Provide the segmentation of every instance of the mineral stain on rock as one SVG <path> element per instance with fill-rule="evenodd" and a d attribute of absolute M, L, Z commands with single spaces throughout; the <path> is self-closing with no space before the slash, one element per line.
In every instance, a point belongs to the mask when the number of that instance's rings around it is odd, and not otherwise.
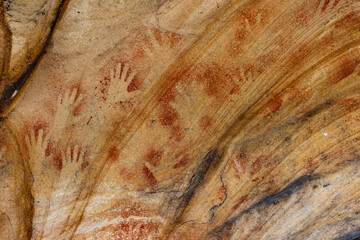
<path fill-rule="evenodd" d="M 356 0 L 308 0 L 294 1 L 242 0 L 212 2 L 207 0 L 131 1 L 114 2 L 41 0 L 30 2 L 14 0 L 3 2 L 0 8 L 0 113 L 0 238 L 11 239 L 287 239 L 353 239 L 359 236 L 359 173 L 360 89 L 359 85 L 360 41 L 360 6 Z"/>

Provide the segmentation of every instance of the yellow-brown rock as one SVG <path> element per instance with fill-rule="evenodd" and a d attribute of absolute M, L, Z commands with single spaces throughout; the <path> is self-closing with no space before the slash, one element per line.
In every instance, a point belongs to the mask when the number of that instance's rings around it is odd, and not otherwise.
<path fill-rule="evenodd" d="M 43 1 L 8 0 L 3 2 L 0 36 L 2 79 L 0 139 L 0 239 L 190 239 L 356 239 L 360 235 L 360 0 L 163 0 L 153 1 L 139 0 L 97 1 L 93 0 Z"/>

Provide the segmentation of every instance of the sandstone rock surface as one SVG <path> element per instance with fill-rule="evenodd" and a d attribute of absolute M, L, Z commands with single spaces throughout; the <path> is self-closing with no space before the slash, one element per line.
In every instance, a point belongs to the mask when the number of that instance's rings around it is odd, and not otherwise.
<path fill-rule="evenodd" d="M 1 120 L 0 125 L 0 239 L 224 239 L 356 239 L 360 235 L 360 1 L 354 0 L 130 0 L 105 1 L 101 0 L 43 0 L 39 1 L 3 0 L 0 7 Z"/>

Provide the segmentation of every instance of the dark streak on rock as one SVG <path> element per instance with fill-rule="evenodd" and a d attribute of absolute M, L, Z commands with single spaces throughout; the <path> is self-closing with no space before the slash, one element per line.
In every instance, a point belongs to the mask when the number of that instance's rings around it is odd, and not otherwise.
<path fill-rule="evenodd" d="M 355 231 L 347 234 L 346 235 L 335 239 L 336 240 L 353 240 L 360 239 L 360 229 L 359 229 Z"/>
<path fill-rule="evenodd" d="M 225 196 L 223 201 L 219 204 L 214 206 L 210 209 L 211 216 L 210 220 L 205 224 L 209 224 L 213 219 L 215 215 L 215 209 L 216 209 L 222 206 L 227 199 L 228 195 L 227 194 L 227 190 L 224 183 L 223 178 L 224 170 L 220 176 L 220 181 L 221 179 L 222 186 L 225 190 L 224 195 Z"/>
<path fill-rule="evenodd" d="M 305 121 L 307 118 L 311 118 L 317 114 L 321 112 L 325 109 L 331 107 L 332 103 L 330 99 L 325 99 L 327 100 L 323 103 L 318 105 L 311 110 L 304 114 L 303 117 Z"/>
<path fill-rule="evenodd" d="M 214 161 L 216 158 L 221 159 L 221 156 L 219 156 L 218 150 L 212 150 L 206 155 L 204 159 L 197 168 L 196 172 L 194 174 L 191 179 L 188 187 L 184 194 L 180 197 L 180 201 L 179 205 L 178 205 L 172 221 L 172 225 L 178 223 L 182 215 L 190 201 L 194 195 L 197 189 L 203 182 L 203 180 L 210 167 L 210 166 Z"/>
<path fill-rule="evenodd" d="M 29 63 L 26 69 L 18 79 L 13 83 L 9 85 L 5 86 L 5 87 L 0 99 L 0 113 L 4 112 L 8 109 L 11 104 L 13 99 L 12 96 L 15 91 L 21 92 L 20 91 L 27 81 L 36 67 L 38 63 L 44 54 L 46 49 L 55 30 L 56 25 L 61 15 L 63 7 L 67 1 L 68 0 L 62 0 L 58 8 L 58 10 L 55 18 L 51 25 L 51 28 L 46 40 L 39 53 L 31 63 Z"/>
<path fill-rule="evenodd" d="M 246 214 L 257 208 L 261 207 L 265 207 L 271 205 L 275 205 L 282 201 L 286 200 L 290 195 L 298 191 L 307 183 L 320 178 L 320 175 L 304 175 L 291 183 L 281 191 L 273 195 L 264 198 L 258 202 L 254 204 L 247 209 L 241 212 L 235 216 L 226 221 L 224 224 L 214 229 L 210 234 L 211 235 L 215 237 L 217 237 L 224 232 L 227 228 L 231 228 L 235 222 L 245 214 Z"/>

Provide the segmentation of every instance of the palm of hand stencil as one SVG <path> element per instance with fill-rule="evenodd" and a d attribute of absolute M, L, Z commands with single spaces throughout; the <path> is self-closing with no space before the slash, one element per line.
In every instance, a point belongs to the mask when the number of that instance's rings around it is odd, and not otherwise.
<path fill-rule="evenodd" d="M 176 87 L 177 93 L 175 101 L 170 103 L 170 104 L 179 114 L 181 118 L 185 125 L 185 128 L 193 128 L 200 120 L 202 116 L 200 113 L 202 108 L 210 106 L 210 102 L 203 101 L 204 97 L 204 89 L 203 85 L 195 82 L 190 82 L 192 83 L 187 86 L 179 84 Z M 195 116 L 191 119 L 187 119 L 186 116 L 190 116 L 188 115 Z"/>
<path fill-rule="evenodd" d="M 74 109 L 78 107 L 83 98 L 83 95 L 81 94 L 76 98 L 78 91 L 77 89 L 70 91 L 70 89 L 67 89 L 64 95 L 60 95 L 58 98 L 57 103 L 57 107 L 56 114 L 54 120 L 54 125 L 55 133 L 59 135 L 62 131 L 64 129 L 71 124 L 75 120 L 73 117 L 73 113 Z"/>
<path fill-rule="evenodd" d="M 120 63 L 116 65 L 116 69 L 115 73 L 113 68 L 110 71 L 110 84 L 107 96 L 107 103 L 112 104 L 113 104 L 119 101 L 128 101 L 137 94 L 135 91 L 129 92 L 128 89 L 129 86 L 133 80 L 136 74 L 135 70 L 130 71 L 129 65 L 125 64 L 123 68 L 121 63 Z"/>
<path fill-rule="evenodd" d="M 69 185 L 78 184 L 78 182 L 81 178 L 80 175 L 82 174 L 81 171 L 81 167 L 83 163 L 84 159 L 84 155 L 85 153 L 83 149 L 79 150 L 79 146 L 77 145 L 73 148 L 73 152 L 71 152 L 71 148 L 69 146 L 67 149 L 66 154 L 62 152 L 62 161 L 63 165 L 61 171 L 59 180 L 59 184 L 63 187 L 69 187 Z"/>
<path fill-rule="evenodd" d="M 161 45 L 159 42 L 155 37 L 155 36 L 152 31 L 149 30 L 148 33 L 149 38 L 152 48 L 148 47 L 145 47 L 144 50 L 147 56 L 154 61 L 156 61 L 163 57 L 169 55 L 170 53 L 171 57 L 174 53 L 173 50 L 171 46 L 171 39 L 164 33 L 160 33 L 160 37 Z"/>
<path fill-rule="evenodd" d="M 46 156 L 46 150 L 48 147 L 49 140 L 50 140 L 48 136 L 45 136 L 43 129 L 39 129 L 37 138 L 35 132 L 32 128 L 30 134 L 25 137 L 25 142 L 28 150 L 29 158 L 29 165 L 33 178 L 32 194 L 34 199 L 34 217 L 33 222 L 35 223 L 33 231 L 33 236 L 36 240 L 42 233 L 44 224 L 44 218 L 46 215 L 46 211 L 49 205 L 48 199 L 47 195 L 42 193 L 44 192 L 40 189 L 44 189 L 45 184 L 50 185 L 47 189 L 51 189 L 52 182 L 50 177 L 51 173 L 47 168 L 46 164 L 50 156 Z"/>
<path fill-rule="evenodd" d="M 40 175 L 44 166 L 44 163 L 47 158 L 46 157 L 46 150 L 48 146 L 49 141 L 49 137 L 48 137 L 44 135 L 44 131 L 43 129 L 39 129 L 37 138 L 36 139 L 35 132 L 32 128 L 30 131 L 30 137 L 29 135 L 25 136 L 25 142 L 28 150 L 29 156 L 29 161 L 30 169 L 34 177 L 34 178 Z"/>
<path fill-rule="evenodd" d="M 62 152 L 62 161 L 63 165 L 59 177 L 55 181 L 52 194 L 51 194 L 49 214 L 47 218 L 43 236 L 51 239 L 55 239 L 60 235 L 65 239 L 69 239 L 73 232 L 69 231 L 65 232 L 62 227 L 67 226 L 67 222 L 71 221 L 79 217 L 76 210 L 76 200 L 80 193 L 82 180 L 84 180 L 84 173 L 81 168 L 84 161 L 85 151 L 77 145 L 72 148 L 70 146 L 66 149 L 66 153 Z M 62 214 L 60 218 L 55 212 L 60 209 L 61 209 Z M 57 229 L 57 231 L 53 231 L 53 229 Z"/>

